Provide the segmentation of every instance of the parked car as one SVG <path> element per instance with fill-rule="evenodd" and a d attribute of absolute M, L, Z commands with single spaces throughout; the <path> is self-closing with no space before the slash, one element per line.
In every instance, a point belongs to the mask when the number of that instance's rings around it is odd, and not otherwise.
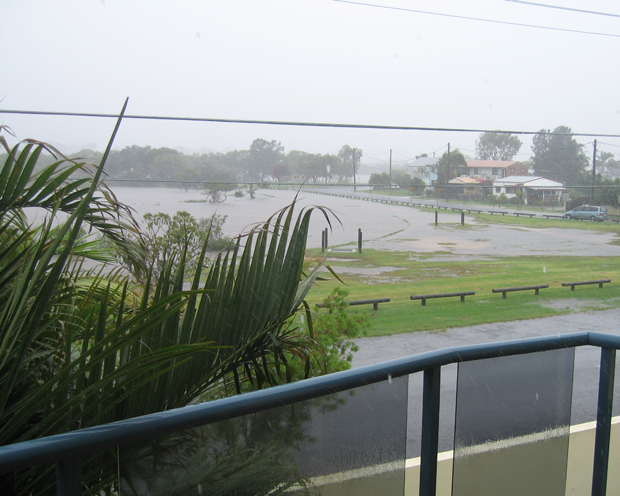
<path fill-rule="evenodd" d="M 583 219 L 601 221 L 601 222 L 608 219 L 608 212 L 606 207 L 596 206 L 588 206 L 584 205 L 576 208 L 565 213 L 564 216 L 565 219 Z"/>

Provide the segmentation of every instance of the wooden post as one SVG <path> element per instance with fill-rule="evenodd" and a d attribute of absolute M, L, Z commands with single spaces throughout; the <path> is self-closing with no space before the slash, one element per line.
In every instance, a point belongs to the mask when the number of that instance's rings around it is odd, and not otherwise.
<path fill-rule="evenodd" d="M 464 225 L 464 211 L 461 211 L 461 225 Z"/>
<path fill-rule="evenodd" d="M 435 224 L 437 227 L 438 223 L 438 212 L 439 211 L 435 210 Z"/>
<path fill-rule="evenodd" d="M 358 253 L 362 253 L 362 232 L 361 228 L 358 228 Z"/>
<path fill-rule="evenodd" d="M 324 232 L 325 246 L 325 250 L 329 249 L 328 248 L 328 228 L 325 228 Z"/>

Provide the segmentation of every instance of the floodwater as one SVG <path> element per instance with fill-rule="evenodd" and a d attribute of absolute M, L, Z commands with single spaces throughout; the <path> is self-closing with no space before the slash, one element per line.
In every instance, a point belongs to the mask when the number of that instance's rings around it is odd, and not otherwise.
<path fill-rule="evenodd" d="M 465 227 L 460 226 L 460 213 L 439 211 L 439 226 L 434 226 L 434 213 L 414 208 L 303 192 L 299 196 L 299 208 L 320 205 L 330 210 L 332 229 L 329 234 L 330 247 L 356 248 L 358 229 L 362 229 L 364 248 L 409 251 L 413 261 L 418 254 L 436 253 L 436 259 L 471 260 L 483 258 L 527 255 L 620 256 L 620 246 L 616 245 L 617 235 L 591 231 L 589 223 L 583 223 L 583 229 L 533 229 L 476 223 L 471 216 L 465 215 Z M 357 339 L 359 350 L 354 356 L 353 368 L 446 347 L 579 331 L 599 331 L 620 334 L 617 328 L 620 308 L 598 312 L 578 313 L 533 320 L 489 324 L 453 329 L 443 332 L 423 332 Z M 196 217 L 208 217 L 215 213 L 228 216 L 223 228 L 227 236 L 234 236 L 247 230 L 249 226 L 261 222 L 293 201 L 297 192 L 281 190 L 259 190 L 256 199 L 230 197 L 222 204 L 207 203 L 200 191 L 158 188 L 113 187 L 118 199 L 134 208 L 139 221 L 146 212 L 163 212 L 171 214 L 183 209 Z M 593 420 L 596 415 L 596 396 L 598 376 L 598 348 L 584 347 L 576 351 L 572 425 Z M 440 423 L 440 450 L 451 449 L 454 421 L 456 365 L 442 368 L 442 393 Z M 422 390 L 421 373 L 410 377 L 409 429 L 407 446 L 408 456 L 418 456 L 420 447 L 421 404 Z M 321 247 L 321 233 L 329 224 L 321 212 L 315 211 L 311 225 L 308 247 Z M 614 415 L 620 414 L 620 406 L 616 400 Z"/>
<path fill-rule="evenodd" d="M 414 253 L 438 253 L 439 257 L 449 256 L 452 260 L 527 255 L 620 256 L 620 246 L 611 243 L 618 239 L 617 235 L 589 230 L 589 223 L 583 223 L 583 229 L 531 229 L 512 226 L 489 225 L 475 222 L 472 217 L 466 214 L 464 227 L 460 225 L 460 213 L 439 211 L 438 225 L 434 226 L 434 213 L 406 206 L 385 204 L 317 194 L 304 191 L 298 194 L 298 209 L 319 205 L 330 210 L 331 229 L 328 233 L 329 247 L 356 248 L 359 228 L 362 232 L 363 248 L 404 251 Z M 200 190 L 185 190 L 170 188 L 146 188 L 113 186 L 113 190 L 119 200 L 134 208 L 139 222 L 145 213 L 162 212 L 172 214 L 180 210 L 187 211 L 197 218 L 210 216 L 215 213 L 228 216 L 223 228 L 226 235 L 235 236 L 244 232 L 252 225 L 265 221 L 273 214 L 293 201 L 298 192 L 287 190 L 259 190 L 254 201 L 247 195 L 238 199 L 231 194 L 225 202 L 217 204 L 208 203 Z M 308 242 L 308 248 L 321 247 L 321 232 L 330 226 L 322 212 L 317 210 L 313 214 Z"/>

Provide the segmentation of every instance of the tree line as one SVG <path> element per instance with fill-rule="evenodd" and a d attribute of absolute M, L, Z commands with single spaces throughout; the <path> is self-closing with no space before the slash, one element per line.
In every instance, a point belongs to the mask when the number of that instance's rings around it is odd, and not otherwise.
<path fill-rule="evenodd" d="M 106 163 L 106 179 L 142 182 L 149 181 L 200 183 L 205 182 L 237 183 L 264 182 L 287 182 L 336 183 L 349 181 L 359 166 L 363 150 L 345 145 L 335 154 L 311 153 L 299 150 L 286 151 L 280 141 L 257 138 L 251 144 L 249 149 L 188 155 L 168 147 L 155 148 L 135 145 L 111 152 Z M 568 186 L 592 186 L 591 159 L 584 151 L 585 145 L 575 140 L 570 127 L 559 126 L 554 129 L 542 129 L 533 137 L 532 154 L 529 160 L 520 160 L 529 166 L 533 174 L 562 182 Z M 510 133 L 496 131 L 482 133 L 476 141 L 476 158 L 480 160 L 513 160 L 519 153 L 523 143 L 519 137 Z M 467 171 L 464 154 L 456 149 L 443 154 L 438 163 L 438 184 L 445 184 L 451 179 Z M 599 151 L 596 160 L 597 170 L 596 185 L 611 185 L 616 183 L 606 173 L 615 168 L 620 169 L 620 162 L 611 152 Z M 101 152 L 85 149 L 69 157 L 88 160 L 97 165 L 101 159 Z M 416 186 L 406 173 L 396 171 L 392 175 L 392 183 L 404 187 Z M 389 175 L 374 174 L 371 178 L 371 184 L 389 185 Z M 57 158 L 41 156 L 40 167 L 53 163 Z"/>
<path fill-rule="evenodd" d="M 542 129 L 534 136 L 532 146 L 532 155 L 530 159 L 522 162 L 530 166 L 535 175 L 562 182 L 569 186 L 592 186 L 591 160 L 584 150 L 585 146 L 574 138 L 571 128 L 566 126 L 559 126 L 554 129 Z M 513 160 L 520 150 L 522 143 L 519 137 L 508 133 L 489 132 L 481 134 L 476 143 L 476 150 L 477 158 L 481 160 Z M 596 158 L 596 166 L 598 173 L 596 179 L 596 184 L 610 183 L 610 179 L 605 179 L 605 173 L 620 167 L 620 161 L 615 158 L 614 154 L 606 151 L 597 151 Z"/>
<path fill-rule="evenodd" d="M 200 183 L 205 182 L 237 183 L 262 182 L 344 182 L 353 176 L 353 171 L 358 169 L 363 150 L 344 145 L 336 154 L 324 154 L 293 150 L 286 153 L 280 141 L 256 138 L 247 150 L 236 150 L 225 153 L 215 152 L 189 155 L 167 147 L 156 148 L 135 145 L 111 151 L 106 162 L 105 180 L 133 180 L 137 183 L 151 181 Z M 68 156 L 71 158 L 90 161 L 96 166 L 101 162 L 102 152 L 85 149 Z M 56 161 L 55 157 L 42 155 L 38 165 L 39 169 Z"/>

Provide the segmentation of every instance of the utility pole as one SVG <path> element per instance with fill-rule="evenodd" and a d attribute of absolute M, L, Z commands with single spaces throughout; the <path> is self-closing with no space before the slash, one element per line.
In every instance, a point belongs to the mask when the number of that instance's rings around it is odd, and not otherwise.
<path fill-rule="evenodd" d="M 392 182 L 392 149 L 390 149 L 389 169 L 389 180 L 390 184 L 389 185 L 390 194 L 391 196 Z"/>
<path fill-rule="evenodd" d="M 450 143 L 448 143 L 447 150 L 448 164 L 447 168 L 446 187 L 446 200 L 448 200 L 448 189 L 447 185 L 449 181 L 451 178 L 451 168 L 450 147 Z"/>
<path fill-rule="evenodd" d="M 597 141 L 595 138 L 594 142 L 593 151 L 593 163 L 592 188 L 591 199 L 590 203 L 593 204 L 594 202 L 595 193 L 596 175 L 596 157 L 597 145 Z"/>
<path fill-rule="evenodd" d="M 356 153 L 356 149 L 354 148 L 353 147 L 351 152 L 352 156 L 353 172 L 354 186 L 354 190 L 356 193 L 356 156 L 355 158 Z"/>

